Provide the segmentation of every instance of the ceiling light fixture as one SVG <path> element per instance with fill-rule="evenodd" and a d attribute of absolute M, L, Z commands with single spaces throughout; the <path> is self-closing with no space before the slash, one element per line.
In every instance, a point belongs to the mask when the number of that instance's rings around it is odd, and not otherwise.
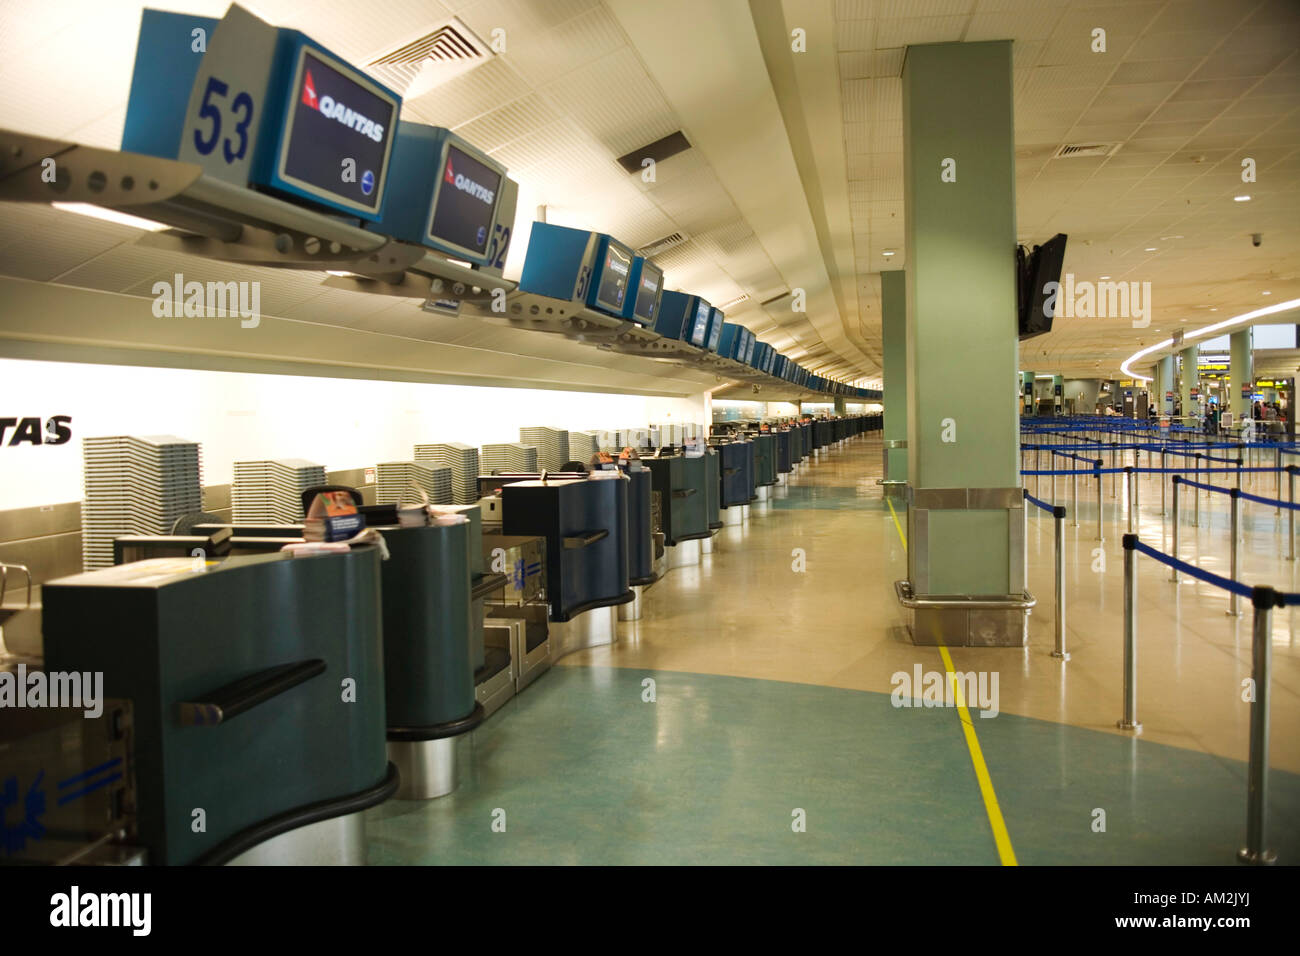
<path fill-rule="evenodd" d="M 1102 280 L 1108 280 L 1112 277 L 1109 275 L 1103 275 L 1099 277 Z"/>
<path fill-rule="evenodd" d="M 1232 197 L 1235 202 L 1245 202 L 1250 201 L 1252 197 L 1249 195 L 1240 195 Z"/>
<path fill-rule="evenodd" d="M 896 254 L 894 250 L 886 250 L 882 252 L 883 256 L 887 257 L 891 257 Z"/>
<path fill-rule="evenodd" d="M 1184 334 L 1184 342 L 1202 337 L 1230 326 L 1249 322 L 1255 319 L 1300 307 L 1300 297 L 1245 313 Z M 1151 377 L 1141 375 L 1130 368 L 1131 363 L 1174 344 L 1172 338 L 1167 338 L 1156 344 L 1140 350 L 1121 363 L 1120 368 L 1128 377 L 1146 382 L 1151 381 Z"/>
<path fill-rule="evenodd" d="M 172 227 L 162 223 L 92 204 L 53 202 L 49 205 L 61 210 L 117 224 L 154 232 L 165 230 Z"/>
<path fill-rule="evenodd" d="M 1147 252 L 1151 252 L 1158 251 L 1158 247 L 1146 247 L 1145 250 Z"/>

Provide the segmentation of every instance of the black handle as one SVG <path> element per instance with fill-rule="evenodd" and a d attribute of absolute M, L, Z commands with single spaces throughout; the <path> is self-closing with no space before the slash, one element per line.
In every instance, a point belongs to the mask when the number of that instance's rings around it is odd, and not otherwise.
<path fill-rule="evenodd" d="M 202 695 L 202 700 L 194 702 L 182 702 L 179 706 L 179 719 L 184 726 L 214 726 L 228 721 L 262 703 L 287 691 L 326 670 L 325 660 L 312 659 L 268 668 Z"/>
<path fill-rule="evenodd" d="M 563 536 L 563 544 L 565 549 L 579 549 L 595 543 L 607 537 L 609 532 L 606 528 L 596 531 L 580 532 L 576 534 Z"/>
<path fill-rule="evenodd" d="M 737 468 L 722 468 L 722 474 L 727 475 L 732 475 L 737 473 L 741 470 Z"/>
<path fill-rule="evenodd" d="M 690 488 L 686 489 L 676 489 L 672 491 L 673 498 L 685 498 L 695 494 L 698 489 L 696 488 Z"/>

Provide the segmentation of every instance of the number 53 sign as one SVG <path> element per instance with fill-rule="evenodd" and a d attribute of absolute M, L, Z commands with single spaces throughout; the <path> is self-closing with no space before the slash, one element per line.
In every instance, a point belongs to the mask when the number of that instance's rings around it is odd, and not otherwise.
<path fill-rule="evenodd" d="M 249 184 L 250 165 L 255 154 L 257 135 L 266 101 L 278 31 L 237 5 L 232 5 L 210 38 L 191 91 L 177 155 L 179 160 L 200 165 L 206 174 L 242 187 Z"/>

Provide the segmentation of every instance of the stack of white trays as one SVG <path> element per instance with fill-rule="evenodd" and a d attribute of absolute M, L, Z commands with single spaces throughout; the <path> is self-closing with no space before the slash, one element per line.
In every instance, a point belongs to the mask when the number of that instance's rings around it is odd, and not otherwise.
<path fill-rule="evenodd" d="M 569 433 L 569 451 L 572 460 L 581 462 L 585 464 L 589 462 L 591 457 L 602 449 L 602 444 L 600 433 L 594 432 L 581 432 L 575 431 Z"/>
<path fill-rule="evenodd" d="M 200 445 L 174 436 L 115 436 L 83 439 L 84 497 L 81 510 L 83 567 L 87 570 L 113 565 L 113 541 L 117 536 L 139 534 L 168 534 L 179 515 L 202 510 Z"/>
<path fill-rule="evenodd" d="M 478 499 L 477 480 L 480 470 L 478 449 L 460 443 L 414 445 L 414 461 L 452 469 L 452 503 L 457 505 L 474 504 Z"/>
<path fill-rule="evenodd" d="M 559 471 L 569 460 L 569 432 L 562 430 L 539 426 L 537 427 L 520 427 L 520 444 L 532 446 L 537 450 L 538 466 L 548 471 Z"/>
<path fill-rule="evenodd" d="M 325 469 L 323 465 L 301 459 L 271 460 L 235 462 L 231 493 L 232 519 L 235 524 L 293 524 L 303 521 L 302 492 L 308 488 L 326 483 Z"/>
<path fill-rule="evenodd" d="M 451 468 L 437 466 L 423 462 L 389 462 L 377 464 L 376 485 L 376 504 L 418 503 L 419 497 L 411 485 L 421 488 L 427 496 L 430 504 L 453 504 L 453 473 Z"/>
<path fill-rule="evenodd" d="M 509 473 L 538 473 L 538 450 L 534 447 L 518 443 L 483 445 L 480 451 L 480 467 L 485 475 Z"/>

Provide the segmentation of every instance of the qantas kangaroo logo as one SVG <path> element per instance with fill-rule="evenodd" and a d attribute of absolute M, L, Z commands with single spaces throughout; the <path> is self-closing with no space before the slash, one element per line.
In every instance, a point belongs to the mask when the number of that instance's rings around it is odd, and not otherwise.
<path fill-rule="evenodd" d="M 451 161 L 449 158 L 446 165 L 445 180 L 448 183 L 455 184 L 455 175 Z"/>
<path fill-rule="evenodd" d="M 302 96 L 302 103 L 314 109 L 319 109 L 317 94 L 315 93 L 314 82 L 310 70 L 306 70 Z"/>

